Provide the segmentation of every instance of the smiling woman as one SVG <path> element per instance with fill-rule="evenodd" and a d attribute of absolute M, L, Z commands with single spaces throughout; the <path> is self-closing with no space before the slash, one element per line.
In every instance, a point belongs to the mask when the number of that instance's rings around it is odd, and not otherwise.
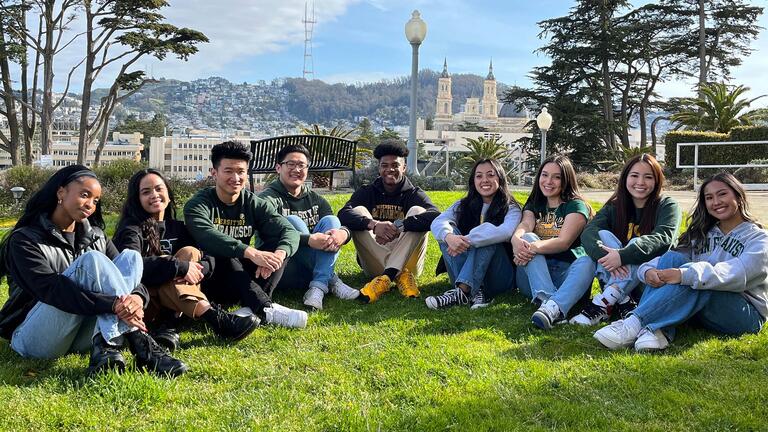
<path fill-rule="evenodd" d="M 0 334 L 11 341 L 11 348 L 22 356 L 32 358 L 56 358 L 67 353 L 92 349 L 88 373 L 92 374 L 111 369 L 124 370 L 126 362 L 118 349 L 126 339 L 139 366 L 160 374 L 175 376 L 186 372 L 187 366 L 161 349 L 145 331 L 144 308 L 148 300 L 147 290 L 140 284 L 142 265 L 139 254 L 133 251 L 120 253 L 104 234 L 100 200 L 101 186 L 94 173 L 83 166 L 75 165 L 59 169 L 29 201 L 23 214 L 3 243 L 0 269 L 9 276 L 9 299 L 0 311 Z"/>
<path fill-rule="evenodd" d="M 641 265 L 638 270 L 638 278 L 647 286 L 638 306 L 630 316 L 596 332 L 594 337 L 610 350 L 633 346 L 638 351 L 653 351 L 667 348 L 677 326 L 693 318 L 706 328 L 721 333 L 735 335 L 760 332 L 768 314 L 768 234 L 749 212 L 744 187 L 729 173 L 720 173 L 706 180 L 699 191 L 696 208 L 690 217 L 689 228 L 681 237 L 679 246 L 661 256 Z"/>
<path fill-rule="evenodd" d="M 500 164 L 494 158 L 477 161 L 470 171 L 467 196 L 455 203 L 433 221 L 431 230 L 442 251 L 442 260 L 448 272 L 453 288 L 440 295 L 427 297 L 426 303 L 430 310 L 463 304 L 470 304 L 471 310 L 488 306 L 494 295 L 513 289 L 515 271 L 508 252 L 510 239 L 521 218 L 520 206 L 508 190 L 506 175 Z"/>
<path fill-rule="evenodd" d="M 595 296 L 590 304 L 571 320 L 571 324 L 594 325 L 610 318 L 612 313 L 621 318 L 634 308 L 634 300 L 629 296 L 639 284 L 636 272 L 639 265 L 663 254 L 676 242 L 681 213 L 678 203 L 670 197 L 662 196 L 664 177 L 661 167 L 654 157 L 647 154 L 640 154 L 630 159 L 621 171 L 617 189 L 605 205 L 587 225 L 582 233 L 581 240 L 586 252 L 596 264 L 595 275 L 605 287 L 603 292 Z"/>

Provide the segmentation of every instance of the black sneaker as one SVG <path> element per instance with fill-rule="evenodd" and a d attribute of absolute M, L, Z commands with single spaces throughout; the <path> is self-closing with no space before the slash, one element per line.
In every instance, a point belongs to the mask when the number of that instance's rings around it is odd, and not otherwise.
<path fill-rule="evenodd" d="M 472 298 L 470 302 L 471 304 L 470 309 L 474 310 L 476 309 L 488 307 L 492 304 L 493 300 L 487 297 L 486 296 L 483 289 L 479 289 L 475 295 Z"/>
<path fill-rule="evenodd" d="M 569 321 L 571 324 L 575 324 L 589 326 L 597 324 L 608 319 L 610 315 L 610 313 L 607 306 L 600 306 L 590 302 L 581 312 Z"/>
<path fill-rule="evenodd" d="M 448 307 L 461 304 L 468 304 L 469 300 L 466 294 L 458 287 L 450 290 L 446 291 L 441 295 L 435 296 L 430 296 L 425 299 L 426 305 L 431 309 L 436 309 Z"/>
<path fill-rule="evenodd" d="M 150 331 L 152 338 L 159 344 L 171 352 L 175 351 L 178 347 L 180 343 L 180 337 L 176 329 L 163 324 L 162 324 L 156 328 Z"/>
<path fill-rule="evenodd" d="M 613 315 L 616 319 L 620 319 L 622 320 L 627 318 L 630 313 L 634 311 L 637 306 L 635 300 L 630 297 L 629 301 L 623 303 L 619 303 L 614 306 L 613 311 Z"/>
<path fill-rule="evenodd" d="M 159 375 L 167 375 L 173 377 L 178 376 L 188 371 L 188 367 L 181 361 L 171 356 L 167 350 L 159 345 L 150 335 L 142 331 L 138 330 L 123 335 L 128 342 L 130 350 L 135 357 L 137 367 L 141 369 L 146 369 Z"/>
<path fill-rule="evenodd" d="M 90 376 L 103 372 L 114 370 L 121 373 L 125 370 L 125 360 L 117 346 L 109 345 L 100 333 L 93 337 L 92 347 L 87 374 Z"/>
<path fill-rule="evenodd" d="M 254 331 L 260 323 L 259 318 L 252 314 L 248 315 L 237 315 L 226 311 L 220 305 L 211 303 L 210 309 L 201 316 L 211 328 L 214 333 L 221 338 L 232 341 L 238 341 L 246 337 Z"/>

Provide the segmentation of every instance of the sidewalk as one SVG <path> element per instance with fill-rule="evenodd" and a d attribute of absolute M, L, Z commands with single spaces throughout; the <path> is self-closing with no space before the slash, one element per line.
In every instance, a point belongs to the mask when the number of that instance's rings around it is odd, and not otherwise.
<path fill-rule="evenodd" d="M 747 191 L 747 195 L 750 206 L 750 211 L 762 224 L 768 224 L 768 191 Z M 676 200 L 684 212 L 690 213 L 693 209 L 696 197 L 696 192 L 692 191 L 665 191 L 664 195 L 670 196 Z M 612 190 L 583 190 L 585 197 L 589 200 L 602 203 L 606 202 L 613 192 Z"/>

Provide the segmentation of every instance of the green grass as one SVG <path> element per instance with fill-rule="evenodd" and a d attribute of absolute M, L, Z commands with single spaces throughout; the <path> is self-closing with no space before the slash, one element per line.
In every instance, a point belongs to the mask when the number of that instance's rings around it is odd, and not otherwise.
<path fill-rule="evenodd" d="M 395 290 L 371 306 L 327 298 L 324 311 L 311 314 L 308 327 L 303 331 L 264 327 L 233 347 L 220 343 L 202 327 L 182 333 L 183 347 L 176 354 L 191 366 L 191 373 L 172 381 L 142 373 L 108 374 L 95 380 L 85 378 L 86 355 L 70 355 L 54 361 L 21 360 L 3 341 L 0 347 L 0 430 L 278 430 L 282 431 L 329 430 L 399 431 L 404 430 L 537 430 L 560 429 L 598 430 L 765 430 L 768 377 L 768 354 L 766 333 L 738 338 L 717 337 L 685 326 L 670 349 L 659 355 L 636 355 L 630 351 L 608 352 L 591 337 L 594 330 L 562 325 L 549 332 L 537 331 L 528 321 L 535 308 L 517 294 L 502 295 L 489 309 L 479 311 L 457 308 L 441 311 L 429 311 L 422 300 L 403 299 Z M 431 239 L 424 274 L 419 278 L 423 297 L 447 289 L 447 278 L 432 275 L 440 252 Z M 367 281 L 355 263 L 352 244 L 344 248 L 338 269 L 344 280 L 356 287 Z M 460 193 L 429 193 L 442 209 L 459 197 Z M 280 302 L 298 308 L 300 293 L 277 296 Z M 349 196 L 328 196 L 336 210 Z"/>

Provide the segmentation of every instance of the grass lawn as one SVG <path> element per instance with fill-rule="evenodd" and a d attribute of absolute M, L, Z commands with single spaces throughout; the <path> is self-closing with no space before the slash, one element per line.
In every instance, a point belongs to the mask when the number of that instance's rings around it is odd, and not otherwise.
<path fill-rule="evenodd" d="M 767 430 L 768 351 L 766 333 L 738 338 L 716 337 L 693 328 L 682 327 L 672 347 L 662 354 L 637 355 L 630 351 L 608 352 L 591 337 L 595 329 L 560 326 L 547 333 L 534 329 L 529 320 L 535 308 L 516 293 L 503 296 L 486 310 L 472 311 L 465 307 L 439 311 L 427 310 L 422 297 L 447 290 L 447 277 L 432 275 L 440 253 L 435 241 L 430 239 L 425 274 L 420 277 L 422 300 L 404 299 L 394 290 L 372 306 L 326 298 L 324 311 L 312 313 L 305 331 L 263 327 L 235 346 L 222 345 L 202 327 L 182 333 L 182 346 L 176 355 L 190 365 L 192 371 L 175 381 L 141 373 L 108 374 L 93 380 L 84 377 L 87 355 L 69 355 L 55 361 L 21 360 L 4 341 L 0 343 L 0 418 L 1 430 L 279 430 L 283 431 L 330 430 L 398 431 L 403 430 L 536 430 L 559 429 L 602 430 Z M 348 284 L 361 287 L 366 281 L 355 262 L 352 244 L 344 247 L 337 271 Z M 460 197 L 461 193 L 429 193 L 442 210 Z M 288 306 L 300 306 L 300 293 L 287 297 L 278 293 L 277 299 Z M 349 196 L 328 196 L 336 210 Z M 5 301 L 7 289 L 3 284 L 0 301 Z"/>

